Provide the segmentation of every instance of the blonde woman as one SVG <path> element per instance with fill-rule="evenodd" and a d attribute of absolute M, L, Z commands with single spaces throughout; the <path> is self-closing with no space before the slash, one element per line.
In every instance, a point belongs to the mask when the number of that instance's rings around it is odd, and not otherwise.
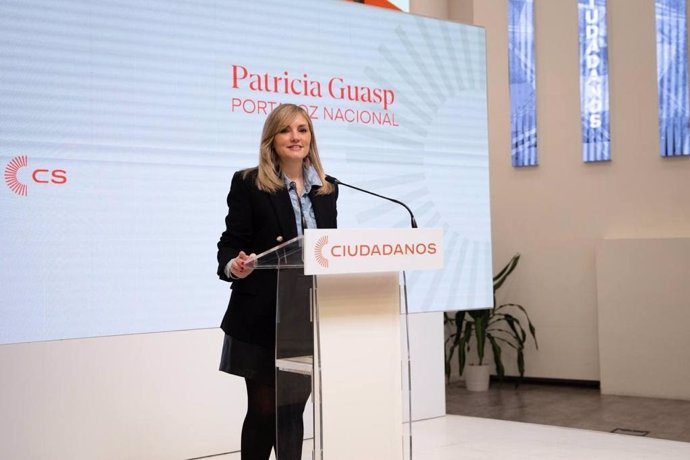
<path fill-rule="evenodd" d="M 244 378 L 247 390 L 248 407 L 242 430 L 242 460 L 267 460 L 274 445 L 278 443 L 278 460 L 300 459 L 303 434 L 302 413 L 310 392 L 309 377 L 297 376 L 291 384 L 297 397 L 293 404 L 276 411 L 275 392 L 275 352 L 276 270 L 253 270 L 247 260 L 253 254 L 259 253 L 301 234 L 304 228 L 335 228 L 337 223 L 336 203 L 338 191 L 336 186 L 327 182 L 319 156 L 312 123 L 305 110 L 294 104 L 282 104 L 270 113 L 263 127 L 258 166 L 234 173 L 227 201 L 229 210 L 225 219 L 226 227 L 218 244 L 218 274 L 221 279 L 232 283 L 229 305 L 221 324 L 225 335 L 220 370 Z M 276 416 L 280 420 L 276 442 Z"/>

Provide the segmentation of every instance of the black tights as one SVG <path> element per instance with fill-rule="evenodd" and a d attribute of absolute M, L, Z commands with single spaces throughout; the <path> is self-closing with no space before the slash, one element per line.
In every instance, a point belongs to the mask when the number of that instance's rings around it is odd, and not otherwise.
<path fill-rule="evenodd" d="M 241 460 L 268 460 L 272 449 L 276 443 L 276 389 L 274 385 L 259 382 L 249 379 L 245 379 L 248 399 L 248 410 L 242 427 L 241 448 Z M 279 376 L 279 405 L 277 417 L 278 425 L 277 460 L 299 460 L 301 456 L 304 429 L 302 419 L 304 408 L 311 391 L 311 382 L 309 376 L 285 373 L 281 372 Z"/>

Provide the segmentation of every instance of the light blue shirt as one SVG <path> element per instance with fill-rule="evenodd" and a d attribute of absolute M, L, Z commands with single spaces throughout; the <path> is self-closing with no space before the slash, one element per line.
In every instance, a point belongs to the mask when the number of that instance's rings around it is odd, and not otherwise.
<path fill-rule="evenodd" d="M 314 167 L 310 165 L 309 167 L 305 168 L 303 173 L 304 181 L 304 188 L 302 196 L 299 197 L 296 189 L 289 186 L 291 181 L 284 174 L 285 183 L 289 193 L 297 226 L 297 234 L 302 236 L 303 232 L 301 214 L 303 212 L 307 228 L 317 228 L 315 214 L 308 194 L 309 194 L 313 186 L 321 186 L 322 183 Z"/>

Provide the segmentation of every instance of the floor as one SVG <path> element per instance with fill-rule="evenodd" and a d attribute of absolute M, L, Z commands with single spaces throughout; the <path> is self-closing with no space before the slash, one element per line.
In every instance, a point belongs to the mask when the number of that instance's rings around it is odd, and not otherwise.
<path fill-rule="evenodd" d="M 690 444 L 642 437 L 621 435 L 594 431 L 453 415 L 413 423 L 413 460 L 550 460 L 690 460 Z M 240 460 L 239 452 L 206 458 L 216 460 Z M 311 452 L 306 441 L 302 460 L 311 460 Z M 351 459 L 356 460 L 393 460 L 389 459 Z"/>
<path fill-rule="evenodd" d="M 618 429 L 627 430 L 631 434 L 645 435 L 650 438 L 654 438 L 690 442 L 690 401 L 600 395 L 599 389 L 595 388 L 529 384 L 523 384 L 516 390 L 514 384 L 492 382 L 488 392 L 468 392 L 461 383 L 452 383 L 446 386 L 446 403 L 447 413 L 451 414 L 583 429 L 608 432 Z"/>
<path fill-rule="evenodd" d="M 448 416 L 415 422 L 413 426 L 413 460 L 513 460 L 663 460 L 690 460 L 690 401 L 681 401 L 611 396 L 602 396 L 598 389 L 590 388 L 524 384 L 516 390 L 514 385 L 493 383 L 490 391 L 479 393 L 467 391 L 460 383 L 448 385 L 446 391 Z M 240 460 L 239 452 L 209 457 L 215 460 Z M 311 460 L 311 441 L 307 440 L 302 460 Z M 638 435 L 610 433 L 617 428 L 630 430 Z M 389 460 L 385 459 L 355 459 L 360 460 Z"/>

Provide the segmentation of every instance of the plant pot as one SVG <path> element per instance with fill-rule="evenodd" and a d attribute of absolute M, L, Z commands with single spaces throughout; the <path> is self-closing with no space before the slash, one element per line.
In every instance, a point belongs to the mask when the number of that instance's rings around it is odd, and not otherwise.
<path fill-rule="evenodd" d="M 490 374 L 490 368 L 488 364 L 484 364 L 480 365 L 476 364 L 468 364 L 464 370 L 465 385 L 468 391 L 487 391 L 489 386 Z"/>

